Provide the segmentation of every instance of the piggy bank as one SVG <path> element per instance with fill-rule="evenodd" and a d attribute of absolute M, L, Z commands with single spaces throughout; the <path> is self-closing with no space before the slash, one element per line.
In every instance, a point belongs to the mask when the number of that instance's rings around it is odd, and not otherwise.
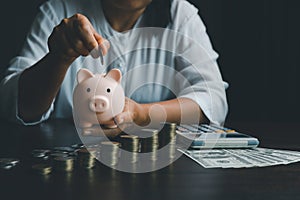
<path fill-rule="evenodd" d="M 94 124 L 98 124 L 103 125 L 109 128 L 114 128 L 116 126 L 113 120 L 114 117 L 123 111 L 125 102 L 125 98 L 124 91 L 120 83 L 122 76 L 120 70 L 116 69 L 112 69 L 106 74 L 92 74 L 89 70 L 85 69 L 80 69 L 77 74 L 77 81 L 78 83 L 75 88 L 73 94 L 73 106 L 74 118 L 77 122 L 80 127 L 85 128 L 93 126 Z"/>

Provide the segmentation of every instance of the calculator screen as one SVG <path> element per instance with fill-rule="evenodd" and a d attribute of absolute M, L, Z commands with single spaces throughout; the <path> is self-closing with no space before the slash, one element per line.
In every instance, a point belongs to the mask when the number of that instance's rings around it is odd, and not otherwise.
<path fill-rule="evenodd" d="M 250 136 L 245 134 L 239 133 L 229 133 L 225 134 L 225 137 L 228 138 L 249 138 Z"/>

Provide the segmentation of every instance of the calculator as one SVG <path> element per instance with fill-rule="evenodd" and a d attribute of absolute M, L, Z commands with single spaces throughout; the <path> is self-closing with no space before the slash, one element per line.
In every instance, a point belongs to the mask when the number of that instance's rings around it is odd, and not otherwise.
<path fill-rule="evenodd" d="M 202 125 L 196 124 L 189 125 L 185 124 L 177 125 L 176 131 L 177 135 L 177 143 L 186 145 L 193 149 L 208 148 L 256 148 L 259 144 L 259 140 L 253 136 L 243 133 L 237 131 L 233 129 L 221 126 L 216 125 L 200 124 Z"/>

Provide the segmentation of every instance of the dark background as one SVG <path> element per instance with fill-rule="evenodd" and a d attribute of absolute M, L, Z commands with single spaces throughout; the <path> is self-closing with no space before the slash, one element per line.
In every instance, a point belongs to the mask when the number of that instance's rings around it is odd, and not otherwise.
<path fill-rule="evenodd" d="M 299 89 L 300 81 L 299 77 L 300 68 L 298 59 L 300 56 L 300 26 L 299 22 L 300 16 L 300 0 L 253 0 L 249 1 L 233 0 L 189 0 L 200 10 L 200 14 L 206 25 L 209 34 L 215 49 L 220 55 L 218 62 L 224 79 L 230 83 L 230 87 L 227 92 L 230 110 L 227 121 L 243 122 L 243 121 L 266 122 L 300 122 L 299 110 L 300 94 Z M 19 52 L 26 34 L 35 15 L 38 7 L 44 0 L 11 0 L 1 4 L 1 37 L 0 72 L 3 72 L 9 60 Z"/>

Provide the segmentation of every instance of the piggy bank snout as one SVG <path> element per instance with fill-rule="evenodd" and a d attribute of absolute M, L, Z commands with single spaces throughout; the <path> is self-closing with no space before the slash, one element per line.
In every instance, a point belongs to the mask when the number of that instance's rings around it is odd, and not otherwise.
<path fill-rule="evenodd" d="M 90 103 L 89 106 L 91 111 L 96 112 L 103 112 L 107 110 L 108 110 L 109 106 L 109 101 L 107 97 L 99 95 L 95 96 L 90 99 Z"/>

